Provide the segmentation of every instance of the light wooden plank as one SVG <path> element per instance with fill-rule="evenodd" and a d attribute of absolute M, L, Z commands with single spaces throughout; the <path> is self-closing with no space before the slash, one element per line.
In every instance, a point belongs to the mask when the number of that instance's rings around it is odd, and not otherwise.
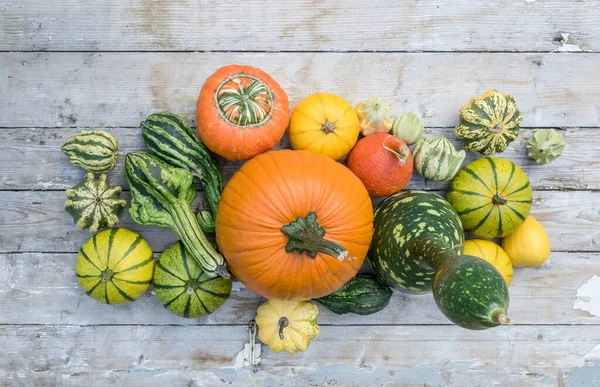
<path fill-rule="evenodd" d="M 240 1 L 221 0 L 200 2 L 191 0 L 165 1 L 136 0 L 124 2 L 116 0 L 94 1 L 62 0 L 58 2 L 41 2 L 34 0 L 22 0 L 13 2 L 3 2 L 0 20 L 4 34 L 0 50 L 66 51 L 211 50 L 283 50 L 338 51 L 343 50 L 396 51 L 553 51 L 567 45 L 570 50 L 600 50 L 600 33 L 595 12 L 600 4 L 596 1 L 575 2 L 564 0 L 542 1 L 513 1 L 495 0 L 482 2 L 454 1 L 403 2 L 398 0 L 381 2 L 362 0 L 350 2 L 337 2 L 333 0 L 295 1 L 260 0 Z M 568 42 L 561 43 L 561 33 L 569 33 Z"/>
<path fill-rule="evenodd" d="M 198 93 L 206 78 L 221 66 L 233 63 L 243 63 L 259 67 L 270 73 L 288 93 L 292 107 L 308 95 L 322 90 L 340 95 L 355 104 L 377 94 L 394 105 L 394 114 L 413 110 L 425 117 L 425 125 L 429 127 L 453 127 L 458 119 L 458 109 L 473 97 L 493 88 L 513 95 L 524 116 L 523 127 L 600 126 L 600 88 L 596 87 L 600 78 L 600 54 L 580 54 L 574 55 L 493 53 L 485 54 L 295 53 L 0 53 L 0 127 L 120 126 L 137 127 L 142 119 L 156 111 L 173 111 L 193 122 Z"/>
<path fill-rule="evenodd" d="M 63 191 L 0 191 L 0 235 L 0 253 L 7 252 L 77 252 L 79 248 L 90 236 L 88 231 L 76 231 L 72 218 L 62 209 L 65 198 Z M 599 251 L 598 243 L 600 239 L 600 191 L 535 191 L 533 197 L 534 201 L 531 214 L 543 224 L 549 235 L 554 251 Z M 162 251 L 177 239 L 170 230 L 156 227 L 145 227 L 134 224 L 126 210 L 119 214 L 121 221 L 118 226 L 138 231 L 147 240 L 154 251 Z M 193 206 L 201 205 L 201 194 L 199 194 Z M 127 191 L 121 197 L 129 202 L 130 196 Z M 434 193 L 445 194 L 441 190 Z"/>
<path fill-rule="evenodd" d="M 69 188 L 77 184 L 83 177 L 85 173 L 82 169 L 71 166 L 67 157 L 59 149 L 67 138 L 78 133 L 81 128 L 41 128 L 35 129 L 17 128 L 0 130 L 0 189 L 21 190 L 56 190 Z M 542 190 L 557 189 L 600 189 L 600 166 L 592 155 L 600 148 L 600 130 L 593 128 L 570 128 L 562 131 L 567 144 L 561 157 L 549 165 L 539 165 L 527 157 L 526 143 L 533 130 L 522 130 L 519 139 L 511 144 L 508 150 L 498 156 L 507 158 L 516 163 L 527 173 L 534 188 Z M 109 175 L 110 180 L 128 189 L 123 173 L 124 155 L 132 151 L 145 150 L 139 128 L 108 128 L 107 130 L 119 140 L 121 156 L 116 167 Z M 415 171 L 407 189 L 446 189 L 449 183 L 426 180 Z M 425 138 L 445 136 L 451 139 L 456 147 L 460 149 L 460 141 L 454 137 L 453 128 L 430 128 L 425 131 Z M 226 182 L 238 170 L 243 162 L 229 162 L 221 157 L 220 161 Z M 287 133 L 276 148 L 290 148 Z M 469 152 L 465 164 L 479 157 L 477 153 Z"/>
<path fill-rule="evenodd" d="M 219 325 L 226 324 L 243 325 L 255 317 L 256 308 L 265 300 L 251 292 L 238 282 L 235 282 L 231 295 L 221 309 L 206 318 L 200 319 L 187 319 L 175 316 L 163 308 L 152 290 L 135 302 L 123 305 L 106 305 L 89 298 L 80 288 L 74 273 L 76 254 L 0 254 L 0 324 L 51 324 L 87 325 L 124 324 L 160 325 Z M 583 311 L 572 309 L 577 289 L 589 280 L 593 273 L 600 273 L 600 253 L 566 253 L 554 252 L 544 266 L 537 268 L 517 268 L 510 289 L 510 307 L 508 311 L 512 322 L 517 325 L 588 324 L 600 325 L 600 319 Z M 329 325 L 375 325 L 450 324 L 438 309 L 430 295 L 418 295 L 395 292 L 388 306 L 379 313 L 367 316 L 358 316 L 353 314 L 337 315 L 320 305 L 319 323 Z"/>
<path fill-rule="evenodd" d="M 594 386 L 600 384 L 600 331 L 595 327 L 506 327 L 476 332 L 449 326 L 395 327 L 384 326 L 364 327 L 322 327 L 320 336 L 312 342 L 307 352 L 298 354 L 272 353 L 263 345 L 261 365 L 255 369 L 242 366 L 242 348 L 248 337 L 246 327 L 218 326 L 159 327 L 131 326 L 82 327 L 75 326 L 5 326 L 0 328 L 0 345 L 4 352 L 0 359 L 0 380 L 12 386 L 55 386 L 97 386 L 116 385 L 139 386 L 193 386 L 250 385 L 273 386 L 338 385 L 469 386 L 507 385 L 512 386 L 568 385 Z"/>

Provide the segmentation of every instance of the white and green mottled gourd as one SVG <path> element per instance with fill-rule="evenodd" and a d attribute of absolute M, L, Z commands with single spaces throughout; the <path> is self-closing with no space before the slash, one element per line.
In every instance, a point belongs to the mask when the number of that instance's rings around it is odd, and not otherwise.
<path fill-rule="evenodd" d="M 528 141 L 527 145 L 528 157 L 532 158 L 539 164 L 547 164 L 559 157 L 562 153 L 565 146 L 565 141 L 562 135 L 553 129 L 537 129 Z"/>
<path fill-rule="evenodd" d="M 72 165 L 80 167 L 90 172 L 99 173 L 106 173 L 113 169 L 116 164 L 118 153 L 118 141 L 110 134 L 101 130 L 94 130 L 90 131 L 83 131 L 79 134 L 69 138 L 63 145 L 61 149 L 70 159 Z"/>
<path fill-rule="evenodd" d="M 75 221 L 78 230 L 88 229 L 92 234 L 102 227 L 114 227 L 119 221 L 117 214 L 118 212 L 125 207 L 127 201 L 119 199 L 121 188 L 120 186 L 110 186 L 106 181 L 106 175 L 102 174 L 97 177 L 92 173 L 87 173 L 86 177 L 79 183 L 71 189 L 66 190 L 67 199 L 64 204 L 65 210 L 72 216 Z"/>
<path fill-rule="evenodd" d="M 446 137 L 440 137 L 429 141 L 425 139 L 419 140 L 413 153 L 414 161 L 414 166 L 418 173 L 428 179 L 440 181 L 447 181 L 452 179 L 456 174 L 460 168 L 465 158 L 466 154 L 464 150 L 457 151 Z"/>

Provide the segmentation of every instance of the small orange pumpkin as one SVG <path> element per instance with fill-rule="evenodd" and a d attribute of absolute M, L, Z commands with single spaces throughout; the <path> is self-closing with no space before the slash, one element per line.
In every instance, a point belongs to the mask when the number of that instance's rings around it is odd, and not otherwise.
<path fill-rule="evenodd" d="M 373 219 L 372 204 L 364 185 L 348 168 L 326 156 L 308 151 L 277 150 L 257 156 L 242 166 L 225 187 L 219 204 L 215 226 L 217 243 L 231 270 L 249 290 L 270 299 L 289 300 L 306 300 L 327 295 L 337 290 L 356 275 L 365 258 L 373 234 Z"/>
<path fill-rule="evenodd" d="M 240 65 L 229 65 L 218 70 L 208 78 L 202 88 L 198 99 L 196 116 L 199 135 L 210 150 L 230 160 L 247 160 L 274 147 L 282 137 L 289 122 L 289 105 L 287 96 L 278 83 L 262 70 L 250 66 Z"/>

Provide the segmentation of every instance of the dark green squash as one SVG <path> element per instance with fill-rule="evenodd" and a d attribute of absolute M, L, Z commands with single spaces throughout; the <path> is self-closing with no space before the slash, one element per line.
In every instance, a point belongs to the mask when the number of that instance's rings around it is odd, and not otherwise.
<path fill-rule="evenodd" d="M 318 302 L 337 314 L 341 314 L 352 313 L 360 315 L 367 315 L 375 313 L 385 308 L 388 304 L 393 292 L 386 284 L 381 281 L 373 274 L 366 273 L 364 274 L 359 274 L 346 283 L 342 288 L 327 296 L 315 299 Z"/>
<path fill-rule="evenodd" d="M 506 313 L 509 302 L 507 286 L 501 274 L 489 263 L 476 257 L 461 255 L 463 251 L 464 236 L 460 220 L 455 210 L 442 198 L 432 193 L 419 191 L 403 191 L 386 198 L 375 209 L 374 234 L 368 257 L 370 263 L 378 277 L 393 288 L 420 293 L 433 290 L 433 296 L 438 306 L 448 319 L 462 327 L 470 329 L 484 329 L 507 323 L 508 319 Z"/>

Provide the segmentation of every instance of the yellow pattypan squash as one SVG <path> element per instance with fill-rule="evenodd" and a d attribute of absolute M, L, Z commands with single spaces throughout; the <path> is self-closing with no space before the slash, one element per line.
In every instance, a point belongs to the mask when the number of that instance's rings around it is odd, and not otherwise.
<path fill-rule="evenodd" d="M 532 217 L 528 216 L 523 224 L 509 235 L 503 238 L 502 242 L 502 246 L 510 258 L 514 266 L 538 266 L 543 264 L 549 256 L 551 251 L 548 235 L 542 225 Z"/>
<path fill-rule="evenodd" d="M 319 334 L 320 329 L 316 322 L 318 314 L 318 309 L 316 305 L 310 302 L 304 301 L 291 301 L 269 300 L 260 306 L 259 306 L 255 320 L 258 327 L 258 334 L 261 341 L 269 346 L 273 352 L 278 352 L 285 351 L 291 353 L 302 352 L 307 350 L 311 340 Z"/>
<path fill-rule="evenodd" d="M 513 277 L 513 267 L 510 258 L 502 248 L 492 241 L 481 239 L 466 240 L 464 246 L 464 255 L 471 255 L 482 259 L 486 261 L 496 268 L 500 273 L 509 287 Z"/>

